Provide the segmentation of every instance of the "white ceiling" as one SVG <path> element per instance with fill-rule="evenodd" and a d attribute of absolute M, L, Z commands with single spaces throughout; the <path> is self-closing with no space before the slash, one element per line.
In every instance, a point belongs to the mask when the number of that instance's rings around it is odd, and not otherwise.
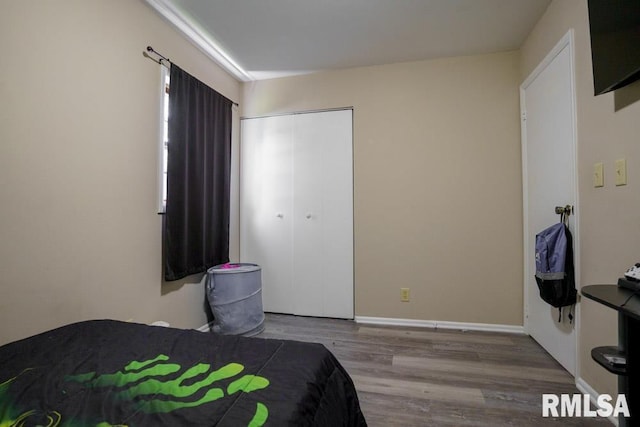
<path fill-rule="evenodd" d="M 153 7 L 167 17 L 192 39 L 200 39 L 200 48 L 212 48 L 222 54 L 235 70 L 235 75 L 243 80 L 251 80 L 318 71 L 447 57 L 490 53 L 518 49 L 552 0 L 145 0 Z"/>

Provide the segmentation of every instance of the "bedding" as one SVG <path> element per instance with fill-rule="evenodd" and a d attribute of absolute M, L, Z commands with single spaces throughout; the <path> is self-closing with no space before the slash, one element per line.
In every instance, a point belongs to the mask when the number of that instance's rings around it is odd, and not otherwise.
<path fill-rule="evenodd" d="M 222 335 L 109 320 L 93 320 L 68 325 L 0 347 L 0 426 L 102 427 L 117 426 L 137 427 L 142 426 L 366 426 L 352 380 L 332 354 L 321 344 Z"/>

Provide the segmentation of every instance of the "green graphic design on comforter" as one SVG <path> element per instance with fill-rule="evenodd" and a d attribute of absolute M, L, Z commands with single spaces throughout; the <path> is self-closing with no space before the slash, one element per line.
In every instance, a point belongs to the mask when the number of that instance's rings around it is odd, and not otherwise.
<path fill-rule="evenodd" d="M 167 355 L 161 354 L 154 358 L 142 361 L 131 361 L 122 370 L 112 373 L 99 374 L 95 372 L 66 376 L 65 381 L 79 384 L 90 392 L 106 390 L 111 398 L 130 403 L 133 409 L 149 414 L 168 413 L 180 409 L 195 407 L 221 399 L 227 398 L 239 392 L 248 393 L 268 387 L 269 382 L 266 378 L 255 375 L 240 375 L 245 367 L 238 363 L 231 363 L 214 370 L 209 363 L 199 363 L 184 370 L 180 364 L 172 363 Z M 28 375 L 31 369 L 27 369 L 19 375 L 0 384 L 0 427 L 18 427 L 30 425 L 41 425 L 49 427 L 75 427 L 83 424 L 64 419 L 64 415 L 54 410 L 45 411 L 26 408 L 18 408 L 11 404 L 10 386 L 20 375 Z M 268 410 L 265 404 L 258 402 L 252 418 L 246 421 L 249 427 L 263 426 L 268 417 Z M 98 427 L 117 426 L 106 421 L 99 421 L 92 425 Z"/>

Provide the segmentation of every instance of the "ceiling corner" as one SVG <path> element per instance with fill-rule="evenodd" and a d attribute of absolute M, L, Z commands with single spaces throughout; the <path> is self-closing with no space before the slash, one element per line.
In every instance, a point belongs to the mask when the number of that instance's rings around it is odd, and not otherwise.
<path fill-rule="evenodd" d="M 251 75 L 240 66 L 225 52 L 220 47 L 218 42 L 195 26 L 168 0 L 144 0 L 147 4 L 168 21 L 190 41 L 212 60 L 237 79 L 244 82 L 256 80 Z"/>

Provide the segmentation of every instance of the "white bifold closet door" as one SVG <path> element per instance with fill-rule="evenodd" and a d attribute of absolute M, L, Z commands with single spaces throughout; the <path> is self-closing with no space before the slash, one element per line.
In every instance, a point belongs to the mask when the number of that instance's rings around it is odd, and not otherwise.
<path fill-rule="evenodd" d="M 352 110 L 327 111 L 247 119 L 242 120 L 241 140 L 240 215 L 240 245 L 241 261 L 259 264 L 262 268 L 262 284 L 264 311 L 304 315 L 343 318 L 353 318 L 354 311 L 353 286 L 353 189 Z"/>

